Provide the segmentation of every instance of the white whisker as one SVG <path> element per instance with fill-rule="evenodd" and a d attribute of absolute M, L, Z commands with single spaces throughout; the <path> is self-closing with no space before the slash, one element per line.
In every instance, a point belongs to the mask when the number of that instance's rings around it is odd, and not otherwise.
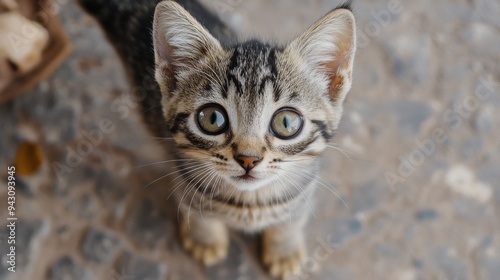
<path fill-rule="evenodd" d="M 213 169 L 209 171 L 209 173 L 202 182 L 198 183 L 201 185 L 199 186 L 203 186 L 207 180 L 206 186 L 203 189 L 202 193 L 200 197 L 199 205 L 199 209 L 200 215 L 204 221 L 204 218 L 202 212 L 202 204 L 206 191 L 210 185 L 211 181 L 213 180 L 214 176 L 217 176 L 217 171 L 212 168 Z M 194 196 L 193 197 L 194 199 Z"/>
<path fill-rule="evenodd" d="M 196 186 L 191 184 L 193 183 L 187 182 L 188 181 L 193 181 L 200 177 L 201 176 L 202 177 L 207 173 L 204 173 L 205 171 L 210 169 L 210 166 L 207 166 L 198 173 L 195 173 L 193 178 L 192 179 L 188 179 L 186 178 L 186 182 L 189 183 L 188 184 L 183 192 L 183 193 L 179 201 L 177 212 L 178 220 L 179 218 L 180 208 L 184 199 L 195 187 Z M 189 213 L 187 218 L 188 220 L 188 227 L 190 226 L 189 219 Z M 181 181 L 180 183 L 186 183 L 182 181 Z"/>
<path fill-rule="evenodd" d="M 193 175 L 197 175 L 194 172 L 200 169 L 208 167 L 208 163 L 205 163 L 200 166 L 196 166 L 196 167 L 192 169 L 187 171 L 182 174 L 178 175 L 177 177 L 170 181 L 170 183 L 172 183 L 178 179 L 184 177 L 182 176 L 186 176 L 188 177 L 184 179 L 190 179 Z M 172 187 L 173 190 L 171 192 L 167 198 L 168 200 L 172 194 L 180 187 L 183 185 L 181 184 L 185 182 L 181 180 Z M 191 174 L 188 176 L 186 175 Z"/>
<path fill-rule="evenodd" d="M 162 179 L 178 172 L 182 171 L 182 169 L 177 169 L 179 170 L 176 170 L 165 175 L 160 177 L 144 186 L 145 188 L 158 181 Z M 207 163 L 200 163 L 200 165 L 205 164 Z M 189 168 L 188 166 L 187 168 Z"/>
<path fill-rule="evenodd" d="M 196 161 L 193 159 L 177 159 L 175 160 L 168 160 L 156 162 L 142 165 L 135 166 L 134 168 L 139 168 L 153 165 L 165 163 L 176 162 L 183 162 Z"/>
<path fill-rule="evenodd" d="M 340 148 L 333 145 L 325 145 L 329 148 L 331 148 L 342 153 L 345 156 L 352 162 L 352 161 L 351 157 L 347 154 L 347 152 Z"/>
<path fill-rule="evenodd" d="M 313 208 L 310 203 L 308 198 L 304 195 L 304 191 L 300 186 L 296 185 L 296 183 L 284 173 L 280 175 L 289 182 L 299 193 L 304 199 L 306 202 L 310 210 L 313 217 L 316 218 Z"/>
<path fill-rule="evenodd" d="M 329 182 L 322 178 L 320 174 L 316 174 L 316 176 L 311 175 L 300 169 L 290 169 L 291 171 L 296 172 L 296 174 L 300 176 L 304 179 L 309 180 L 311 180 L 318 179 L 322 181 L 317 181 L 319 184 L 328 190 L 341 200 L 341 201 L 347 209 L 349 209 L 348 205 L 336 190 Z"/>
<path fill-rule="evenodd" d="M 196 195 L 196 189 L 198 185 L 201 181 L 203 182 L 205 181 L 207 177 L 211 175 L 211 172 L 215 172 L 212 170 L 214 169 L 210 167 L 203 171 L 203 176 L 197 180 L 197 182 L 193 184 L 192 191 L 193 189 L 193 194 L 189 204 L 188 207 L 187 219 L 189 225 L 190 217 L 190 212 L 192 203 Z"/>

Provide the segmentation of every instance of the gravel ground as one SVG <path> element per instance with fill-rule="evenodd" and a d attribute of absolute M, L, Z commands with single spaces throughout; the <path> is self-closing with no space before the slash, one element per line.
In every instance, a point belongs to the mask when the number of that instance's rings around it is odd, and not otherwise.
<path fill-rule="evenodd" d="M 495 280 L 500 276 L 500 136 L 500 67 L 500 2 L 496 0 L 444 0 L 438 1 L 358 0 L 355 5 L 360 47 L 356 58 L 353 88 L 348 99 L 342 124 L 334 142 L 343 152 L 331 148 L 324 156 L 323 178 L 335 187 L 338 195 L 319 191 L 317 209 L 307 228 L 310 257 L 304 265 L 299 279 L 430 279 L 451 280 L 476 279 Z M 24 140 L 38 141 L 47 159 L 38 174 L 17 179 L 16 273 L 7 272 L 7 227 L 0 228 L 0 279 L 92 279 L 115 280 L 178 279 L 268 279 L 258 263 L 257 237 L 231 233 L 230 257 L 222 264 L 206 269 L 192 261 L 179 247 L 174 216 L 169 215 L 165 201 L 166 194 L 160 183 L 144 189 L 147 183 L 164 174 L 165 166 L 136 167 L 142 164 L 161 160 L 158 141 L 147 133 L 135 108 L 119 115 L 111 109 L 127 89 L 123 72 L 116 56 L 93 21 L 71 2 L 58 0 L 63 22 L 75 48 L 68 60 L 49 78 L 32 90 L 0 107 L 0 171 L 1 222 L 6 221 L 7 167 L 12 164 L 17 146 Z M 338 1 L 304 0 L 249 1 L 237 0 L 202 0 L 245 39 L 254 34 L 280 42 L 288 40 L 336 5 Z M 102 139 L 83 156 L 77 156 L 79 146 L 96 133 L 102 133 Z M 66 164 L 68 170 L 60 177 L 53 171 L 54 163 Z M 112 130 L 102 131 L 102 122 L 112 122 Z"/>

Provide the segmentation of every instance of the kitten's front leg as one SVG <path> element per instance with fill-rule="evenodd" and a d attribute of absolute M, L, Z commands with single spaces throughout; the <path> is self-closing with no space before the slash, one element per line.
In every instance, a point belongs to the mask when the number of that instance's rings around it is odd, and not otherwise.
<path fill-rule="evenodd" d="M 283 278 L 298 273 L 301 265 L 306 255 L 306 248 L 303 229 L 305 223 L 306 217 L 300 219 L 268 228 L 263 233 L 263 262 L 273 277 Z"/>
<path fill-rule="evenodd" d="M 229 240 L 227 227 L 222 222 L 212 219 L 202 219 L 198 217 L 190 216 L 188 225 L 187 217 L 181 218 L 180 227 L 180 233 L 183 247 L 187 251 L 197 260 L 202 262 L 208 266 L 215 264 L 226 258 L 228 249 Z"/>

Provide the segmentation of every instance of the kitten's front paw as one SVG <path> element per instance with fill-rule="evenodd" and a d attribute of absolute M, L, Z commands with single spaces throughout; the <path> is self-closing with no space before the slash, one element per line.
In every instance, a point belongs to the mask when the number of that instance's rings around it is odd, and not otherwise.
<path fill-rule="evenodd" d="M 207 266 L 213 265 L 225 259 L 227 255 L 228 247 L 228 239 L 226 234 L 212 235 L 218 233 L 216 228 L 213 233 L 207 232 L 203 233 L 204 229 L 191 226 L 191 228 L 185 223 L 181 223 L 181 236 L 183 248 L 192 255 L 195 260 L 203 262 Z M 209 226 L 208 224 L 203 226 Z M 202 233 L 202 235 L 198 234 Z"/>
<path fill-rule="evenodd" d="M 264 264 L 272 276 L 281 279 L 292 276 L 299 273 L 301 266 L 306 255 L 306 251 L 305 246 L 302 245 L 297 247 L 297 248 L 286 254 L 281 253 L 273 248 L 264 248 L 263 261 Z"/>

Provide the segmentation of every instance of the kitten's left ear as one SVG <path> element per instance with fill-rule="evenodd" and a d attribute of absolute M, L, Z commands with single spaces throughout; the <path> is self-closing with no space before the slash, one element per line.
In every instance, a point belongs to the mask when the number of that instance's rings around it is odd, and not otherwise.
<path fill-rule="evenodd" d="M 207 55 L 217 53 L 222 50 L 220 43 L 195 19 L 182 7 L 177 3 L 173 1 L 164 1 L 157 4 L 155 12 L 153 24 L 153 36 L 156 70 L 156 79 L 160 86 L 163 93 L 167 93 L 176 87 L 176 83 L 184 77 L 185 72 L 191 70 L 203 62 Z"/>
<path fill-rule="evenodd" d="M 356 48 L 356 28 L 354 15 L 350 10 L 342 8 L 334 10 L 327 14 L 319 20 L 305 32 L 289 44 L 287 48 L 289 51 L 298 53 L 302 61 L 306 63 L 307 67 L 315 73 L 317 73 L 328 79 L 328 93 L 333 101 L 338 105 L 342 104 L 352 84 L 352 72 L 353 64 Z"/>

